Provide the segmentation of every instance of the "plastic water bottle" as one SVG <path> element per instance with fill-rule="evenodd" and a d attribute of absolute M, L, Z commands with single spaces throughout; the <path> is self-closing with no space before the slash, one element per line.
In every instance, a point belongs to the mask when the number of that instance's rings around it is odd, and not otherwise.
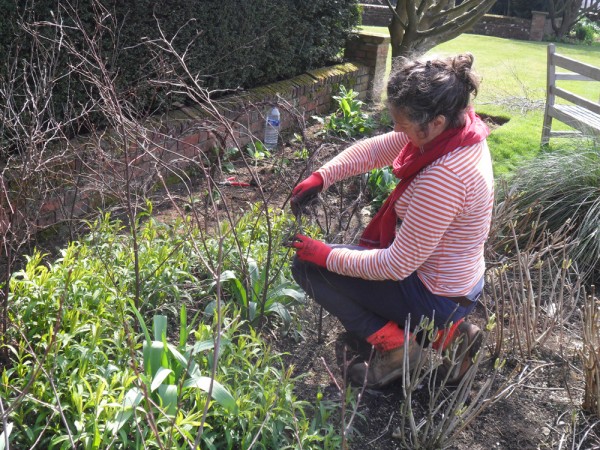
<path fill-rule="evenodd" d="M 273 107 L 267 116 L 266 120 L 264 144 L 267 149 L 271 150 L 277 146 L 280 127 L 280 113 L 277 107 Z"/>

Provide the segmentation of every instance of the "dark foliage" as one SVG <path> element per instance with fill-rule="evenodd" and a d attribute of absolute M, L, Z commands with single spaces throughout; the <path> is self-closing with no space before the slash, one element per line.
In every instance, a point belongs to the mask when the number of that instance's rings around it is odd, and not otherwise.
<path fill-rule="evenodd" d="M 107 28 L 99 27 L 94 0 L 72 0 L 68 2 L 53 0 L 0 0 L 0 81 L 13 79 L 15 73 L 25 73 L 21 66 L 33 67 L 39 58 L 35 54 L 32 36 L 20 25 L 26 23 L 62 20 L 65 25 L 73 24 L 73 10 L 85 26 L 87 34 L 99 40 L 108 69 L 124 99 L 130 101 L 136 111 L 143 115 L 163 110 L 168 106 L 162 91 L 147 81 L 173 74 L 171 57 L 162 53 L 148 43 L 160 37 L 159 28 L 181 54 L 186 52 L 188 68 L 200 76 L 204 88 L 219 91 L 252 87 L 291 77 L 310 69 L 329 64 L 338 57 L 348 34 L 359 21 L 357 0 L 254 0 L 250 2 L 235 0 L 100 0 L 110 15 L 105 15 L 101 22 Z M 59 119 L 67 113 L 65 104 L 81 104 L 96 93 L 74 75 L 60 79 L 52 88 L 54 109 Z M 70 29 L 68 39 L 85 52 L 88 46 L 80 30 Z M 75 64 L 73 56 L 60 53 L 56 74 L 64 74 L 69 64 Z M 53 26 L 41 24 L 34 29 L 42 34 L 53 35 Z M 13 95 L 20 95 L 17 85 Z"/>
<path fill-rule="evenodd" d="M 531 11 L 547 11 L 546 0 L 498 0 L 491 9 L 489 13 L 492 14 L 505 15 L 513 17 L 519 17 L 528 19 L 532 18 Z"/>

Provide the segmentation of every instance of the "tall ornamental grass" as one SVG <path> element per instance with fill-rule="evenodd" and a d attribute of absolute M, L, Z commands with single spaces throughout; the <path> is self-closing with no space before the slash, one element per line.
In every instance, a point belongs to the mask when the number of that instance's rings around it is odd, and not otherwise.
<path fill-rule="evenodd" d="M 545 225 L 551 233 L 567 225 L 571 226 L 574 243 L 569 255 L 587 278 L 597 281 L 600 270 L 600 148 L 594 146 L 590 148 L 573 149 L 567 151 L 542 154 L 537 158 L 526 162 L 519 168 L 510 181 L 510 189 L 516 196 L 517 208 L 524 212 L 535 211 L 538 216 L 538 224 Z"/>

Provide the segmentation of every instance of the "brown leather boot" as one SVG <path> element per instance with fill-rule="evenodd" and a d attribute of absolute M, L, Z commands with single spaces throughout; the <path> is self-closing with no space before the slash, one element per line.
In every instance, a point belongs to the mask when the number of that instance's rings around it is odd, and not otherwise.
<path fill-rule="evenodd" d="M 357 363 L 350 367 L 349 374 L 351 381 L 355 384 L 361 386 L 366 382 L 366 387 L 375 389 L 380 388 L 402 377 L 403 375 L 404 354 L 408 347 L 408 361 L 409 367 L 417 363 L 421 355 L 421 346 L 416 343 L 413 338 L 406 343 L 398 348 L 386 351 L 377 351 L 370 364 L 366 362 Z"/>
<path fill-rule="evenodd" d="M 452 386 L 458 385 L 467 372 L 473 365 L 475 357 L 480 349 L 482 341 L 482 332 L 476 325 L 466 322 L 459 323 L 459 326 L 453 340 L 458 341 L 454 358 L 445 357 L 441 365 L 438 369 L 438 380 L 446 380 L 446 385 Z M 454 346 L 452 344 L 449 351 L 453 351 Z"/>

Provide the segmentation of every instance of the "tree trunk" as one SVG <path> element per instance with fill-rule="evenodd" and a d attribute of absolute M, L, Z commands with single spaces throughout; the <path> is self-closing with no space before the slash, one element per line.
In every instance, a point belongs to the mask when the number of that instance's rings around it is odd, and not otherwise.
<path fill-rule="evenodd" d="M 567 36 L 570 31 L 573 27 L 581 18 L 585 12 L 598 6 L 599 1 L 593 1 L 590 7 L 582 9 L 583 0 L 548 0 L 548 9 L 550 21 L 556 38 L 560 40 Z"/>
<path fill-rule="evenodd" d="M 392 57 L 419 55 L 426 52 L 438 44 L 454 38 L 466 31 L 470 30 L 481 17 L 492 7 L 496 0 L 465 0 L 457 5 L 455 0 L 398 0 L 395 7 L 388 1 L 388 5 L 393 15 L 389 28 L 392 48 Z"/>

